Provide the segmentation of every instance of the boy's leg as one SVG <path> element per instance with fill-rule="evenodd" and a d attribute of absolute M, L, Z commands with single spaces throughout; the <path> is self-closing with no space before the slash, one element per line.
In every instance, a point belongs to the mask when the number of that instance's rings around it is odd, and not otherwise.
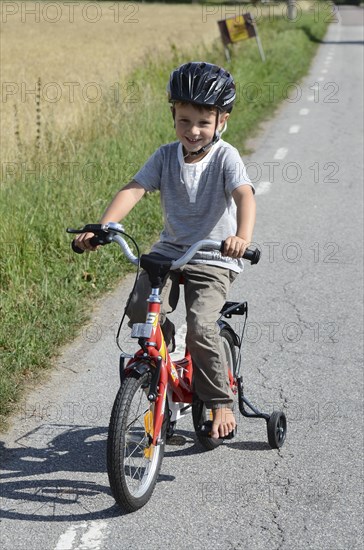
<path fill-rule="evenodd" d="M 213 409 L 213 437 L 224 436 L 234 429 L 236 422 L 232 411 L 233 395 L 230 388 L 227 365 L 223 363 L 223 356 L 217 320 L 220 312 L 225 302 L 231 283 L 235 278 L 236 274 L 227 269 L 203 264 L 190 264 L 183 268 L 183 274 L 185 278 L 185 296 L 187 315 L 187 345 L 193 359 L 194 367 L 194 378 L 195 390 L 200 399 L 204 401 L 207 407 Z"/>
<path fill-rule="evenodd" d="M 173 323 L 166 317 L 166 313 L 172 312 L 177 306 L 179 295 L 179 276 L 173 273 L 166 275 L 161 293 L 162 306 L 160 320 L 163 333 L 169 351 L 171 351 L 174 340 L 175 328 Z M 129 318 L 129 327 L 136 323 L 144 323 L 146 318 L 147 306 L 147 299 L 152 291 L 147 272 L 142 271 L 139 277 L 127 309 L 126 314 Z"/>

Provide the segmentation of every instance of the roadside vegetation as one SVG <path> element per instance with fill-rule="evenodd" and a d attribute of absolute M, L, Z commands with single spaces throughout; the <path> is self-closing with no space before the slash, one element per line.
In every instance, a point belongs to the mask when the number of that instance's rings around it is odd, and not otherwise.
<path fill-rule="evenodd" d="M 255 133 L 260 122 L 273 114 L 278 104 L 290 93 L 297 94 L 297 87 L 292 86 L 307 73 L 311 60 L 327 27 L 327 11 L 324 18 L 314 17 L 312 13 L 303 13 L 294 24 L 282 17 L 258 22 L 267 62 L 262 62 L 254 39 L 234 45 L 231 64 L 227 64 L 220 41 L 187 53 L 173 44 L 167 57 L 146 59 L 119 84 L 125 96 L 117 98 L 114 89 L 82 126 L 64 136 L 45 134 L 41 123 L 42 101 L 36 102 L 34 112 L 36 136 L 33 146 L 24 147 L 18 134 L 18 147 L 14 160 L 3 175 L 0 212 L 2 223 L 2 251 L 0 263 L 1 305 L 0 351 L 1 355 L 0 388 L 0 413 L 3 420 L 14 407 L 28 381 L 37 379 L 51 364 L 61 345 L 73 339 L 90 313 L 94 299 L 115 286 L 131 267 L 121 258 L 117 247 L 105 247 L 94 254 L 74 255 L 70 249 L 70 238 L 65 231 L 67 226 L 77 227 L 98 220 L 105 207 L 117 190 L 126 183 L 159 145 L 174 140 L 173 126 L 165 92 L 168 75 L 173 68 L 192 57 L 227 66 L 237 80 L 238 100 L 225 138 L 243 153 L 245 141 Z M 157 196 L 147 194 L 125 221 L 125 226 L 138 242 L 145 251 L 161 230 L 161 218 Z"/>

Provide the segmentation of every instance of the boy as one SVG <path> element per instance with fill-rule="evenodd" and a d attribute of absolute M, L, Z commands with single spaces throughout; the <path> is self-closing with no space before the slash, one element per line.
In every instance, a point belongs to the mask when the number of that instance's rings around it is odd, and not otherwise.
<path fill-rule="evenodd" d="M 226 368 L 223 364 L 217 322 L 219 312 L 225 302 L 230 285 L 242 268 L 241 257 L 251 241 L 255 220 L 255 208 L 254 189 L 246 174 L 244 165 L 237 150 L 220 138 L 220 132 L 224 131 L 236 97 L 235 84 L 230 74 L 220 67 L 206 63 L 192 62 L 183 65 L 171 73 L 168 91 L 178 141 L 160 147 L 125 187 L 118 192 L 104 214 L 100 223 L 119 222 L 126 216 L 147 191 L 159 190 L 164 216 L 164 228 L 152 251 L 173 259 L 179 258 L 189 246 L 201 239 L 226 240 L 223 254 L 199 252 L 190 263 L 166 277 L 162 293 L 163 308 L 161 318 L 162 326 L 167 343 L 173 340 L 174 327 L 164 314 L 175 309 L 178 298 L 178 281 L 181 271 L 184 278 L 187 319 L 187 346 L 193 358 L 195 392 L 213 412 L 212 438 L 224 437 L 235 429 L 236 423 L 232 409 L 233 397 L 230 389 Z M 145 274 L 141 274 L 128 313 L 131 323 L 145 322 L 145 300 L 151 290 Z M 89 241 L 93 234 L 84 234 L 77 238 L 76 245 L 85 250 L 94 250 Z"/>

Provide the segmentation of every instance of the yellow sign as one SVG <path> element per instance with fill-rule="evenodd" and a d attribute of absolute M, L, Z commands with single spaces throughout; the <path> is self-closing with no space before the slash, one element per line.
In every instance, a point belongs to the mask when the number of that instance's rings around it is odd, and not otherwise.
<path fill-rule="evenodd" d="M 251 14 L 248 13 L 243 15 L 230 18 L 223 20 L 218 21 L 218 24 L 223 42 L 225 46 L 228 44 L 233 43 L 251 38 L 257 36 L 256 28 Z"/>
<path fill-rule="evenodd" d="M 226 19 L 226 24 L 231 42 L 236 42 L 250 38 L 247 28 L 245 20 L 243 16 L 236 16 L 238 17 Z"/>

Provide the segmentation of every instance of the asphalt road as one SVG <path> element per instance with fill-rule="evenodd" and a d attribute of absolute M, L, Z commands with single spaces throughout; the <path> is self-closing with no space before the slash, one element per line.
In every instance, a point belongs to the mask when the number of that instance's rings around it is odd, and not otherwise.
<path fill-rule="evenodd" d="M 362 373 L 363 225 L 363 42 L 362 9 L 341 9 L 337 23 L 332 24 L 304 82 L 292 94 L 254 142 L 254 152 L 245 161 L 257 187 L 258 218 L 255 239 L 264 253 L 259 266 L 249 266 L 235 284 L 231 299 L 248 299 L 250 311 L 244 356 L 244 372 L 247 395 L 265 411 L 284 408 L 288 419 L 288 440 L 280 451 L 269 449 L 264 421 L 239 418 L 238 437 L 211 453 L 205 453 L 196 445 L 189 416 L 178 425 L 179 442 L 167 446 L 161 474 L 151 501 L 139 512 L 123 516 L 114 504 L 108 486 L 105 461 L 105 445 L 109 415 L 118 384 L 118 352 L 114 342 L 115 328 L 130 288 L 131 279 L 97 306 L 92 321 L 70 348 L 65 349 L 49 381 L 28 396 L 2 440 L 2 502 L 1 545 L 4 550 L 104 550 L 134 548 L 218 549 L 351 550 L 363 548 L 362 523 L 363 377 Z M 176 320 L 183 324 L 183 312 L 176 312 Z"/>

